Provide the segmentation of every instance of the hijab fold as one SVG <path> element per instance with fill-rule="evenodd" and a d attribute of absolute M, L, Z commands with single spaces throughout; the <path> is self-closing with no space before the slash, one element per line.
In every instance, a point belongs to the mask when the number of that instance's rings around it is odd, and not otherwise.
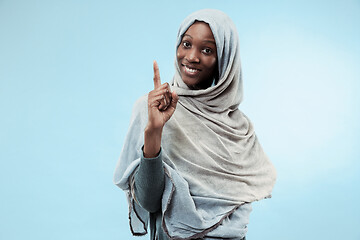
<path fill-rule="evenodd" d="M 216 42 L 218 61 L 219 78 L 216 85 L 203 90 L 192 90 L 182 81 L 179 67 L 176 61 L 176 72 L 170 87 L 180 96 L 175 113 L 164 126 L 162 138 L 162 153 L 165 169 L 165 188 L 162 200 L 162 227 L 170 239 L 189 239 L 202 238 L 208 236 L 229 236 L 229 240 L 245 235 L 243 223 L 238 214 L 250 214 L 240 206 L 271 196 L 276 177 L 275 169 L 264 152 L 256 136 L 252 123 L 238 108 L 243 96 L 238 36 L 235 26 L 229 17 L 219 10 L 205 9 L 191 14 L 183 21 L 178 32 L 176 48 L 178 47 L 185 32 L 195 21 L 202 21 L 208 24 L 212 31 Z M 148 220 L 148 213 L 135 202 L 131 193 L 130 177 L 139 165 L 143 140 L 143 132 L 147 122 L 147 96 L 143 96 L 135 104 L 128 134 L 119 160 L 115 170 L 114 183 L 128 193 L 130 220 L 130 225 L 134 234 L 145 234 Z"/>

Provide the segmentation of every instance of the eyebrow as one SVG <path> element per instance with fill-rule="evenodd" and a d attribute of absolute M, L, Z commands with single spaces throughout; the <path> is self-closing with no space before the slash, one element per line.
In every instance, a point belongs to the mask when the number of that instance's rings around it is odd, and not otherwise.
<path fill-rule="evenodd" d="M 212 44 L 216 45 L 215 41 L 211 40 L 203 40 L 203 42 L 211 43 Z M 192 38 L 193 37 L 188 34 L 184 34 L 184 38 L 186 36 L 191 38 L 192 40 Z"/>
<path fill-rule="evenodd" d="M 206 42 L 211 43 L 215 45 L 216 45 L 215 41 L 209 40 L 205 40 L 202 42 Z"/>

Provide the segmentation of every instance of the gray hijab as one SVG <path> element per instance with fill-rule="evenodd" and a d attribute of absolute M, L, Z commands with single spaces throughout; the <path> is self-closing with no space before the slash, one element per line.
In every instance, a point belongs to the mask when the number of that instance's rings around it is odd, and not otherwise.
<path fill-rule="evenodd" d="M 242 84 L 238 37 L 236 29 L 230 18 L 219 10 L 203 9 L 188 16 L 181 25 L 178 34 L 176 48 L 180 43 L 183 35 L 190 26 L 196 21 L 206 22 L 211 28 L 216 42 L 218 59 L 219 79 L 216 85 L 203 90 L 190 90 L 182 80 L 179 69 L 176 62 L 176 72 L 172 82 L 172 90 L 176 91 L 180 98 L 175 112 L 171 119 L 165 125 L 162 138 L 162 153 L 166 176 L 166 182 L 162 202 L 162 227 L 170 239 L 187 239 L 202 238 L 209 235 L 219 237 L 232 233 L 234 239 L 241 234 L 235 230 L 241 221 L 236 218 L 243 204 L 270 197 L 276 178 L 276 171 L 264 152 L 255 134 L 252 123 L 238 108 L 242 98 Z M 134 234 L 145 234 L 149 214 L 137 204 L 131 192 L 131 177 L 139 164 L 143 142 L 143 132 L 147 122 L 147 97 L 143 96 L 135 104 L 128 134 L 119 160 L 115 171 L 114 182 L 127 193 L 129 203 L 130 225 Z"/>

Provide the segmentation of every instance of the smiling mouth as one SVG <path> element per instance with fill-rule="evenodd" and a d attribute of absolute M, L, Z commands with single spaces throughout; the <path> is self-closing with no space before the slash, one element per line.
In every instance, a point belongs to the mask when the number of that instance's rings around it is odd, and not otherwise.
<path fill-rule="evenodd" d="M 185 65 L 183 65 L 186 73 L 190 74 L 191 75 L 196 74 L 201 71 L 201 70 L 194 68 L 189 67 Z"/>

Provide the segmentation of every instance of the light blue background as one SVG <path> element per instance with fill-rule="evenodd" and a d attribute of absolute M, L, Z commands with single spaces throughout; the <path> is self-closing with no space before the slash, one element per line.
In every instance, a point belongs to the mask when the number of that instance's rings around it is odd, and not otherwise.
<path fill-rule="evenodd" d="M 90 239 L 132 239 L 128 225 L 127 206 L 124 193 L 112 183 L 113 170 L 122 147 L 134 101 L 152 89 L 152 62 L 155 58 L 159 63 L 162 81 L 169 81 L 174 73 L 175 40 L 178 27 L 183 19 L 193 11 L 204 8 L 215 8 L 225 11 L 234 21 L 239 31 L 244 82 L 244 100 L 240 107 L 252 120 L 262 145 L 277 168 L 278 176 L 272 199 L 254 203 L 248 233 L 248 240 L 273 239 L 281 240 L 320 239 L 360 239 L 360 175 L 360 126 L 360 1 L 242 1 L 238 0 L 216 1 L 44 1 L 20 1 L 0 0 L 0 240 L 37 239 L 67 240 Z"/>

